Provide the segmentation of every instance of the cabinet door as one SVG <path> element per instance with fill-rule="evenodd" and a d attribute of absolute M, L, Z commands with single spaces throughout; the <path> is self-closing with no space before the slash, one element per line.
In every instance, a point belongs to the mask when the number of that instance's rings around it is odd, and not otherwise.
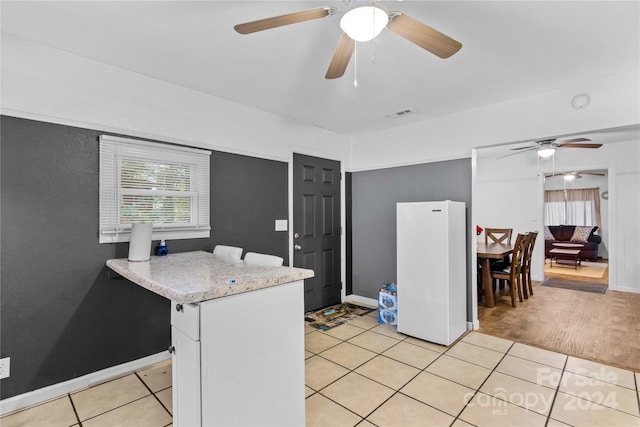
<path fill-rule="evenodd" d="M 303 282 L 299 281 L 203 302 L 201 309 L 202 391 L 202 418 L 204 426 L 258 426 L 262 427 L 305 426 L 305 406 L 304 325 L 300 319 L 304 304 Z"/>
<path fill-rule="evenodd" d="M 173 425 L 177 427 L 196 426 L 201 426 L 201 406 L 200 383 L 200 342 L 193 340 L 180 330 L 172 325 L 172 344 L 174 351 L 172 356 L 173 406 Z"/>

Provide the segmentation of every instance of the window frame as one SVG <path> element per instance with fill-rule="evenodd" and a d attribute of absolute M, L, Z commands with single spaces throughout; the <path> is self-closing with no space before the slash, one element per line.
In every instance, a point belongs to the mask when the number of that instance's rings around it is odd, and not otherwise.
<path fill-rule="evenodd" d="M 191 189 L 179 195 L 191 198 L 191 221 L 187 223 L 154 223 L 152 235 L 152 240 L 172 240 L 210 237 L 210 151 L 177 145 L 100 134 L 99 143 L 100 158 L 99 187 L 99 243 L 130 242 L 131 223 L 120 223 L 120 195 L 140 192 L 121 188 L 120 184 L 121 172 L 120 167 L 122 160 L 133 159 L 161 163 L 172 162 L 189 166 L 191 177 Z M 145 190 L 147 194 L 166 195 L 173 192 Z"/>

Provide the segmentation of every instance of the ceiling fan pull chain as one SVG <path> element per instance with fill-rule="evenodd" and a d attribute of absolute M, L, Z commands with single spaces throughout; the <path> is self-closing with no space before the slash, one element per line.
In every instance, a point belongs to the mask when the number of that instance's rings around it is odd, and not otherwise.
<path fill-rule="evenodd" d="M 375 11 L 376 10 L 372 9 L 372 16 L 373 14 L 372 23 L 372 31 L 375 35 L 376 21 L 376 16 Z M 371 62 L 374 64 L 376 63 L 375 52 L 375 37 L 372 41 L 372 50 L 373 50 Z M 375 1 L 372 1 L 372 6 L 375 6 Z"/>
<path fill-rule="evenodd" d="M 357 42 L 354 41 L 354 82 L 354 86 L 356 87 L 358 86 L 357 81 Z"/>
<path fill-rule="evenodd" d="M 371 60 L 372 64 L 376 65 L 376 49 L 375 38 L 372 42 L 372 47 L 373 51 Z"/>

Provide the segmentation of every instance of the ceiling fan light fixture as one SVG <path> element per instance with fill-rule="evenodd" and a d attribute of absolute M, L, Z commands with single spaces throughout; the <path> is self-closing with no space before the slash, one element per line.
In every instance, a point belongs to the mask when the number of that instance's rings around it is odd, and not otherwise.
<path fill-rule="evenodd" d="M 537 151 L 538 156 L 545 159 L 551 157 L 555 152 L 555 148 L 542 148 Z"/>
<path fill-rule="evenodd" d="M 386 26 L 389 20 L 388 14 L 381 8 L 374 6 L 363 6 L 352 9 L 344 14 L 340 21 L 340 28 L 352 39 L 359 42 L 369 41 L 377 37 Z"/>
<path fill-rule="evenodd" d="M 568 173 L 564 175 L 564 180 L 567 181 L 573 181 L 576 177 L 576 175 L 571 173 Z"/>

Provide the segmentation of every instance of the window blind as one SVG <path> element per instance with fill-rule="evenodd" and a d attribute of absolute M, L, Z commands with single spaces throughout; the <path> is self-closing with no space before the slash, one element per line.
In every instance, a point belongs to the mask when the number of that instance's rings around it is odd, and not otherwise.
<path fill-rule="evenodd" d="M 153 223 L 153 239 L 172 239 L 209 237 L 210 231 L 209 202 L 209 151 L 138 140 L 102 135 L 100 139 L 100 243 L 129 241 L 131 224 L 136 222 Z"/>

